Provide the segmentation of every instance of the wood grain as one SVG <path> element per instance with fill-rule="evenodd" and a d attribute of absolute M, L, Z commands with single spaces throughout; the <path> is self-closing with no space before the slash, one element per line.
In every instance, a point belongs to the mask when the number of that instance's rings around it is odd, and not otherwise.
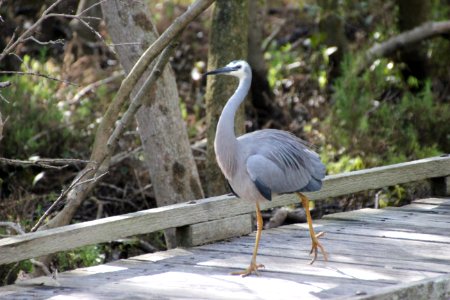
<path fill-rule="evenodd" d="M 294 224 L 263 231 L 257 262 L 265 265 L 259 276 L 241 277 L 228 274 L 247 267 L 250 259 L 254 241 L 254 234 L 227 241 L 190 248 L 180 248 L 143 255 L 102 265 L 60 273 L 58 278 L 40 277 L 0 288 L 0 299 L 86 298 L 91 299 L 133 299 L 137 297 L 144 299 L 288 299 L 448 299 L 450 295 L 450 251 L 450 226 L 447 215 L 434 214 L 434 210 L 450 210 L 450 199 L 431 198 L 418 200 L 405 208 L 355 211 L 337 214 L 315 222 L 316 228 L 327 233 L 320 239 L 330 257 L 326 263 L 320 256 L 313 266 L 309 264 L 310 238 L 306 224 Z M 220 224 L 226 220 L 215 220 L 203 224 Z"/>
<path fill-rule="evenodd" d="M 236 216 L 241 214 L 252 213 L 254 209 L 254 204 L 247 201 L 230 196 L 219 196 L 142 211 L 96 220 L 23 235 L 0 239 L 0 264 L 8 263 L 97 243 L 107 242 L 112 240 L 134 235 L 143 234 L 169 228 L 178 227 Z M 321 191 L 307 194 L 312 200 L 324 199 L 365 190 L 430 178 L 441 177 L 450 175 L 450 157 L 436 157 L 399 164 L 328 176 Z M 262 203 L 261 208 L 265 209 L 299 203 L 296 195 L 283 195 L 275 197 L 273 201 Z M 371 216 L 361 215 L 362 219 Z M 442 223 L 443 227 L 448 226 Z"/>

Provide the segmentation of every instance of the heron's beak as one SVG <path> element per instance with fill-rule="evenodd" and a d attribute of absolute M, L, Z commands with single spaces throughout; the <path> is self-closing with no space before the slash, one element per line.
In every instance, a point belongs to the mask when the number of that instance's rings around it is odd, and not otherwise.
<path fill-rule="evenodd" d="M 233 67 L 224 67 L 211 71 L 204 73 L 203 76 L 212 75 L 227 73 L 229 73 L 233 71 L 235 71 L 239 68 Z"/>

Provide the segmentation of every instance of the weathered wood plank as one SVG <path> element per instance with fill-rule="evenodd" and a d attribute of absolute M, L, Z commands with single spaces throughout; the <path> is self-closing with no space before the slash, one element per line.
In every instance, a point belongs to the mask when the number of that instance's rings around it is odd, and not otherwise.
<path fill-rule="evenodd" d="M 446 263 L 450 260 L 450 255 L 446 250 L 449 244 L 443 244 L 435 249 L 432 244 L 427 249 L 427 243 L 414 242 L 397 240 L 387 242 L 380 238 L 369 238 L 359 241 L 362 237 L 356 236 L 351 237 L 333 234 L 330 238 L 323 239 L 322 243 L 329 256 L 329 263 L 323 263 L 321 255 L 315 264 L 319 266 L 334 266 L 338 263 L 344 263 L 348 265 L 353 265 L 365 268 L 367 266 L 404 270 L 410 270 L 443 273 L 449 272 L 450 270 Z M 310 241 L 309 237 L 299 238 L 293 238 L 289 236 L 273 234 L 269 236 L 266 234 L 260 244 L 259 255 L 259 262 L 265 264 L 267 268 L 270 268 L 266 260 L 266 256 L 280 257 L 296 259 L 303 264 L 308 264 L 311 258 L 309 255 L 310 245 Z M 251 256 L 254 239 L 245 238 L 231 243 L 219 243 L 202 246 L 198 249 L 207 251 L 226 252 L 232 257 L 233 253 L 246 254 L 249 260 Z"/>
<path fill-rule="evenodd" d="M 444 299 L 450 295 L 448 278 L 450 271 L 448 263 L 450 259 L 450 230 L 442 228 L 447 215 L 434 215 L 426 211 L 436 204 L 421 204 L 417 202 L 412 205 L 418 211 L 400 210 L 363 210 L 361 215 L 350 212 L 339 214 L 339 218 L 330 218 L 315 222 L 316 231 L 326 231 L 322 242 L 329 254 L 329 262 L 324 262 L 321 258 L 313 265 L 308 265 L 310 242 L 307 224 L 296 224 L 263 231 L 258 258 L 258 262 L 266 265 L 260 276 L 247 277 L 231 276 L 229 272 L 243 269 L 248 265 L 253 247 L 254 234 L 224 242 L 185 249 L 178 249 L 139 256 L 99 266 L 61 273 L 56 281 L 46 278 L 37 278 L 15 285 L 0 288 L 0 299 L 43 299 L 52 298 L 126 299 L 139 297 L 145 299 L 323 299 L 341 297 L 345 299 L 382 299 L 402 298 L 426 299 L 436 297 Z M 363 218 L 364 213 L 370 217 Z"/>
<path fill-rule="evenodd" d="M 367 293 L 367 295 L 361 296 L 339 298 L 339 299 L 368 300 L 380 300 L 403 299 L 428 300 L 431 299 L 450 299 L 450 275 L 443 275 L 437 278 L 425 279 L 417 282 L 401 284 L 383 288 Z"/>
<path fill-rule="evenodd" d="M 432 227 L 437 228 L 448 229 L 450 225 L 450 219 L 445 215 L 432 215 L 398 210 L 382 210 L 368 208 L 360 210 L 340 213 L 324 216 L 325 219 L 333 220 L 364 221 L 389 223 L 392 227 L 393 224 L 400 225 L 404 224 L 406 225 L 423 224 L 427 224 L 427 227 Z"/>
<path fill-rule="evenodd" d="M 174 227 L 179 227 L 197 223 L 231 217 L 239 214 L 252 213 L 255 205 L 244 200 L 229 196 L 221 196 L 148 210 L 71 225 L 39 232 L 6 238 L 0 240 L 0 264 L 8 263 L 87 245 L 104 242 L 129 236 L 147 233 Z M 312 200 L 316 200 L 371 189 L 423 179 L 450 175 L 450 157 L 436 157 L 411 162 L 328 176 L 321 191 L 307 194 Z M 262 208 L 264 209 L 298 203 L 296 195 L 282 195 L 269 202 L 263 203 Z"/>
<path fill-rule="evenodd" d="M 227 218 L 190 225 L 177 228 L 177 237 L 179 238 L 178 245 L 184 247 L 190 247 L 204 244 L 239 236 L 250 234 L 253 230 L 251 213 Z"/>
<path fill-rule="evenodd" d="M 385 209 L 389 210 L 398 211 L 422 213 L 428 214 L 439 215 L 450 215 L 450 206 L 445 206 L 433 205 L 418 203 L 414 203 L 400 207 L 386 207 Z"/>
<path fill-rule="evenodd" d="M 237 276 L 230 276 L 229 272 L 237 270 L 225 267 L 217 269 L 208 266 L 175 264 L 166 261 L 160 264 L 153 264 L 149 265 L 142 261 L 136 265 L 127 260 L 112 265 L 105 272 L 100 268 L 94 267 L 95 271 L 89 269 L 77 270 L 77 274 L 63 273 L 58 280 L 60 287 L 48 286 L 40 287 L 36 285 L 47 282 L 41 278 L 32 280 L 34 286 L 16 286 L 7 295 L 4 288 L 0 288 L 0 298 L 5 299 L 46 299 L 52 297 L 65 297 L 99 299 L 241 299 L 310 299 L 337 297 L 350 293 L 354 294 L 363 287 L 369 292 L 390 284 L 373 280 L 360 280 L 353 278 L 331 278 L 320 276 L 283 273 L 265 272 L 264 276 L 244 278 Z M 85 274 L 80 274 L 83 270 Z"/>
<path fill-rule="evenodd" d="M 424 199 L 418 199 L 413 201 L 412 203 L 417 203 L 433 205 L 437 205 L 445 207 L 450 206 L 450 199 L 448 198 L 426 198 Z"/>

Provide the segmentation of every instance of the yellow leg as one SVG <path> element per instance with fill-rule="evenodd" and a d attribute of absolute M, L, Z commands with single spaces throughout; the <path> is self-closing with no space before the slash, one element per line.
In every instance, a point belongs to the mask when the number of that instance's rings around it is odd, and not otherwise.
<path fill-rule="evenodd" d="M 312 245 L 310 253 L 311 254 L 315 253 L 313 258 L 310 262 L 310 264 L 312 264 L 316 261 L 319 248 L 324 257 L 325 261 L 327 260 L 327 255 L 323 247 L 317 239 L 324 235 L 324 232 L 321 232 L 316 235 L 313 228 L 311 214 L 310 215 L 309 204 L 309 200 L 306 196 L 301 193 L 298 192 L 296 193 L 300 199 L 305 211 L 308 224 L 309 228 L 310 236 L 312 241 Z"/>
<path fill-rule="evenodd" d="M 256 212 L 257 226 L 257 230 L 254 248 L 252 258 L 249 266 L 246 270 L 238 272 L 233 272 L 232 275 L 240 275 L 243 277 L 250 275 L 254 273 L 259 276 L 258 269 L 260 268 L 264 268 L 264 265 L 256 263 L 256 258 L 259 245 L 259 241 L 261 236 L 263 223 L 262 216 L 260 210 L 259 203 L 256 203 Z"/>

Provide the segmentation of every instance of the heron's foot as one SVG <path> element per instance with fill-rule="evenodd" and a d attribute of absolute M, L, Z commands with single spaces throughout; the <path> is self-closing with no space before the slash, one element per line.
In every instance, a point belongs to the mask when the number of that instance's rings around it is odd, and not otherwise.
<path fill-rule="evenodd" d="M 328 260 L 327 255 L 324 249 L 324 248 L 319 241 L 318 238 L 322 237 L 325 233 L 323 232 L 319 232 L 319 233 L 313 236 L 314 235 L 311 236 L 312 242 L 312 244 L 310 254 L 314 254 L 314 256 L 312 260 L 311 260 L 309 264 L 313 264 L 316 260 L 318 255 L 319 249 L 320 251 L 324 257 L 325 262 L 326 261 Z"/>
<path fill-rule="evenodd" d="M 232 272 L 231 275 L 240 275 L 243 277 L 245 277 L 250 275 L 253 273 L 258 276 L 259 276 L 258 269 L 263 268 L 265 268 L 266 267 L 262 264 L 257 264 L 253 262 L 252 262 L 246 270 L 236 272 Z"/>

